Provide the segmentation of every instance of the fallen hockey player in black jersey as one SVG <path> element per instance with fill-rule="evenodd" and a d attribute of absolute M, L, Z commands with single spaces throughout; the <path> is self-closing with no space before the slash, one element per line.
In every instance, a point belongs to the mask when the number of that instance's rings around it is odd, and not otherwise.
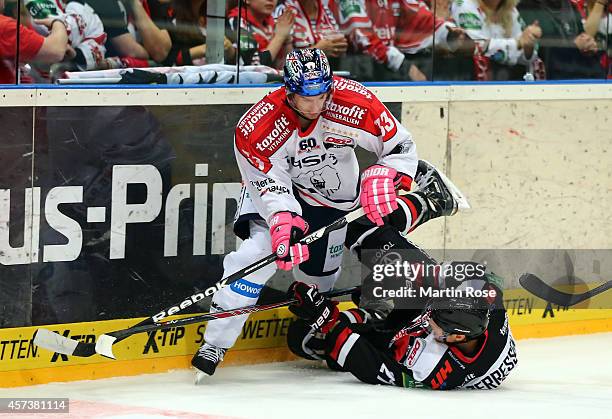
<path fill-rule="evenodd" d="M 482 270 L 482 274 L 458 281 L 453 278 L 425 278 L 418 286 L 445 287 L 461 290 L 467 287 L 488 291 L 489 298 L 466 297 L 457 292 L 455 296 L 429 299 L 421 313 L 414 319 L 414 310 L 392 310 L 384 321 L 378 320 L 372 310 L 361 308 L 339 312 L 335 304 L 321 296 L 316 289 L 300 282 L 293 283 L 288 292 L 301 302 L 289 307 L 300 319 L 291 325 L 288 335 L 288 344 L 293 353 L 308 359 L 325 359 L 331 368 L 350 372 L 361 381 L 372 384 L 383 384 L 407 387 L 423 387 L 441 390 L 460 388 L 479 389 L 492 389 L 498 387 L 515 367 L 517 363 L 516 347 L 508 323 L 498 277 Z M 398 243 L 402 239 L 404 248 L 418 249 L 385 227 L 368 236 L 379 244 L 382 237 Z M 434 261 L 422 251 L 421 261 L 425 263 Z M 468 264 L 472 262 L 452 262 Z"/>

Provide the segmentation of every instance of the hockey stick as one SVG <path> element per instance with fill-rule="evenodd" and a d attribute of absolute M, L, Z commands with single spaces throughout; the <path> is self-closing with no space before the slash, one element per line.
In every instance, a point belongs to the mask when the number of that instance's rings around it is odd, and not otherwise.
<path fill-rule="evenodd" d="M 143 320 L 132 327 L 134 328 L 146 325 L 157 323 L 167 317 L 176 314 L 204 298 L 213 294 L 218 290 L 279 259 L 275 252 L 271 254 L 236 272 L 220 280 L 213 285 L 202 292 L 199 292 L 188 297 L 179 303 Z M 54 347 L 61 348 L 61 351 L 55 351 L 63 354 L 84 357 L 92 356 L 96 353 L 94 348 L 89 345 L 85 345 L 81 343 L 75 345 L 74 341 L 68 342 L 62 340 L 57 337 L 50 336 L 48 333 L 43 332 L 41 333 L 36 333 L 34 343 L 38 345 L 42 347 L 47 344 L 49 345 L 55 342 Z M 352 211 L 326 226 L 312 233 L 299 241 L 304 244 L 309 244 L 325 236 L 334 231 L 344 227 L 349 223 L 365 215 L 365 211 L 361 207 Z M 117 338 L 116 342 L 122 339 Z M 62 342 L 67 345 L 62 346 Z M 42 343 L 41 346 L 37 341 Z"/>
<path fill-rule="evenodd" d="M 155 326 L 159 321 L 169 316 L 174 315 L 204 298 L 213 294 L 218 290 L 267 265 L 278 259 L 277 254 L 273 253 L 219 281 L 202 292 L 192 295 L 181 302 L 146 319 L 126 330 L 135 329 L 142 326 L 149 325 Z M 44 348 L 49 348 L 59 353 L 81 357 L 89 357 L 97 353 L 96 346 L 68 339 L 62 336 L 44 329 L 38 329 L 34 336 L 34 343 Z M 363 208 L 357 208 L 330 224 L 314 232 L 299 241 L 303 244 L 309 244 L 363 216 L 365 212 Z M 127 334 L 123 336 L 109 336 L 112 340 L 111 345 L 120 341 L 131 334 Z M 108 339 L 105 335 L 101 335 L 98 341 Z M 398 191 L 400 195 L 407 194 L 407 191 Z M 109 357 L 114 358 L 112 351 L 108 351 Z M 101 343 L 106 346 L 108 348 L 108 344 Z M 452 192 L 454 197 L 458 197 Z M 463 196 L 459 192 L 459 197 Z"/>
<path fill-rule="evenodd" d="M 547 301 L 560 306 L 571 306 L 604 292 L 612 287 L 612 279 L 603 284 L 597 287 L 580 294 L 571 294 L 565 293 L 554 288 L 547 284 L 534 274 L 529 273 L 525 273 L 518 279 L 521 286 L 536 296 Z"/>
<path fill-rule="evenodd" d="M 213 285 L 202 292 L 199 292 L 188 297 L 179 303 L 143 320 L 132 327 L 134 328 L 150 324 L 155 324 L 167 317 L 178 313 L 188 307 L 213 294 L 218 290 L 271 263 L 277 260 L 278 256 L 274 253 L 271 254 L 236 272 L 220 280 Z M 53 345 L 54 348 L 60 348 L 56 352 L 68 355 L 72 355 L 80 357 L 89 357 L 95 354 L 95 349 L 88 345 L 74 343 L 75 341 L 65 341 L 55 336 L 44 331 L 40 333 L 35 333 L 35 338 L 34 343 L 42 347 L 45 345 Z M 365 211 L 361 207 L 352 211 L 326 226 L 312 233 L 300 240 L 301 244 L 309 244 L 321 238 L 334 231 L 344 227 L 351 222 L 365 215 Z M 399 194 L 407 193 L 400 190 Z M 116 343 L 123 338 L 117 338 Z"/>
<path fill-rule="evenodd" d="M 296 298 L 263 305 L 255 305 L 223 311 L 208 313 L 160 323 L 155 323 L 132 327 L 100 335 L 96 343 L 84 343 L 63 336 L 57 333 L 42 328 L 37 330 L 34 337 L 34 343 L 41 347 L 54 352 L 83 357 L 88 357 L 96 353 L 112 359 L 116 359 L 112 351 L 112 345 L 132 335 L 142 333 L 208 321 L 218 319 L 259 312 L 290 305 L 298 300 Z M 321 294 L 329 298 L 345 295 L 355 291 L 360 287 L 353 287 L 329 291 Z"/>

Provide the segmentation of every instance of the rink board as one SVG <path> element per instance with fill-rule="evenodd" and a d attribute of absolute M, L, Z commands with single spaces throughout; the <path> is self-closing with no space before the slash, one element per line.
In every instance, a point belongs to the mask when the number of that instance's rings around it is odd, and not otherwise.
<path fill-rule="evenodd" d="M 176 368 L 189 368 L 191 358 L 202 343 L 206 323 L 183 326 L 149 333 L 136 334 L 113 346 L 113 351 L 118 361 L 112 361 L 99 355 L 85 358 L 54 354 L 33 344 L 33 335 L 38 327 L 0 329 L 0 387 L 9 387 L 57 381 L 68 381 L 147 373 L 161 372 Z M 233 350 L 228 353 L 226 360 L 228 365 L 234 364 L 279 361 L 294 359 L 286 349 L 285 339 L 289 325 L 295 320 L 286 307 L 252 315 L 247 322 Z M 50 330 L 79 341 L 92 342 L 101 334 L 128 328 L 144 319 L 140 318 L 45 326 Z"/>
<path fill-rule="evenodd" d="M 559 249 L 582 250 L 611 248 L 612 227 L 609 210 L 612 204 L 609 189 L 612 170 L 609 160 L 612 132 L 609 128 L 612 103 L 612 84 L 533 84 L 371 86 L 381 100 L 388 103 L 401 103 L 401 121 L 414 135 L 420 155 L 439 166 L 467 194 L 473 210 L 454 217 L 434 220 L 416 230 L 411 238 L 425 249 Z M 70 115 L 71 107 L 79 111 L 101 107 L 147 107 L 161 121 L 168 106 L 176 106 L 176 115 L 192 115 L 194 122 L 218 109 L 205 125 L 187 125 L 188 132 L 178 131 L 173 143 L 180 157 L 178 182 L 199 184 L 212 203 L 212 228 L 208 229 L 210 255 L 223 255 L 234 249 L 235 242 L 224 216 L 227 205 L 239 191 L 238 176 L 218 164 L 222 157 L 231 156 L 231 136 L 219 138 L 219 153 L 210 152 L 211 136 L 229 104 L 253 104 L 271 88 L 155 88 L 128 89 L 71 88 L 3 89 L 0 107 L 5 109 L 4 120 L 16 125 L 13 154 L 6 146 L 5 165 L 9 172 L 2 187 L 14 189 L 13 206 L 23 202 L 24 188 L 37 188 L 45 172 L 34 171 L 45 161 L 54 162 L 48 151 L 49 140 L 34 128 L 46 126 L 45 111 L 53 110 L 60 116 Z M 192 326 L 147 336 L 134 336 L 117 345 L 117 362 L 97 356 L 89 358 L 62 358 L 31 345 L 35 327 L 0 329 L 0 386 L 14 386 L 156 372 L 188 367 L 190 358 L 202 341 L 203 326 Z M 531 297 L 518 297 L 508 306 L 513 332 L 518 339 L 612 330 L 611 310 L 588 309 L 538 308 Z M 253 315 L 236 347 L 228 353 L 225 364 L 262 362 L 291 359 L 284 342 L 290 316 L 286 309 Z M 29 264 L 3 267 L 3 277 L 22 281 L 25 289 L 30 292 L 37 262 L 45 261 L 37 231 L 22 220 L 10 229 L 23 230 L 24 254 Z M 142 320 L 137 318 L 49 326 L 53 330 L 89 341 L 106 332 L 126 328 Z M 572 272 L 590 283 L 608 279 L 612 273 L 612 261 L 582 263 L 569 251 Z M 551 280 L 568 274 L 566 259 L 550 263 L 542 273 L 534 269 L 542 266 L 508 265 L 496 272 L 514 282 L 520 272 L 530 271 Z M 24 211 L 21 206 L 16 209 L 37 226 L 41 223 L 39 211 Z M 24 176 L 15 179 L 14 161 L 20 161 Z M 200 133 L 206 132 L 206 154 L 195 146 L 203 143 Z M 166 137 L 176 131 L 170 123 Z M 13 144 L 10 138 L 3 138 L 4 144 Z M 26 316 L 20 324 L 32 324 Z M 19 306 L 29 306 L 16 297 Z M 16 244 L 21 237 L 10 237 Z"/>
<path fill-rule="evenodd" d="M 202 343 L 205 324 L 194 324 L 151 333 L 134 335 L 112 347 L 118 360 L 112 361 L 98 355 L 87 358 L 71 357 L 55 354 L 33 345 L 32 340 L 37 327 L 0 329 L 0 387 L 12 387 L 60 381 L 70 381 L 163 372 L 173 369 L 188 368 L 191 357 Z M 598 309 L 569 309 L 562 307 L 536 308 L 535 298 L 508 297 L 515 300 L 508 308 L 512 330 L 515 337 L 519 339 L 612 331 L 612 310 Z M 265 312 L 257 313 L 249 318 L 234 348 L 228 352 L 224 365 L 232 365 L 284 361 L 296 358 L 286 348 L 287 329 L 295 319 L 286 307 Z M 76 340 L 94 342 L 100 334 L 126 328 L 137 323 L 143 319 L 123 319 L 106 321 L 57 325 L 48 326 L 49 329 Z M 353 303 L 341 303 L 341 310 L 350 307 Z"/>

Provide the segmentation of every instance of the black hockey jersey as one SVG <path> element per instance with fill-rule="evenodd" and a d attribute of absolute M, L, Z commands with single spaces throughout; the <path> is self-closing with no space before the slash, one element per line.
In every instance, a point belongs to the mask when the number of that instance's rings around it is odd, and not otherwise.
<path fill-rule="evenodd" d="M 491 313 L 489 324 L 485 333 L 478 338 L 477 352 L 471 356 L 466 356 L 457 347 L 436 341 L 432 333 L 427 333 L 425 328 L 401 337 L 402 331 L 398 332 L 392 341 L 391 348 L 395 359 L 407 369 L 403 382 L 408 386 L 416 386 L 420 383 L 424 386 L 439 390 L 458 388 L 491 389 L 498 387 L 517 364 L 516 346 L 509 327 L 507 313 L 502 309 L 493 309 Z"/>
<path fill-rule="evenodd" d="M 327 337 L 326 348 L 327 360 L 341 369 L 348 371 L 364 382 L 375 384 L 384 384 L 408 387 L 426 387 L 438 390 L 446 390 L 458 388 L 481 389 L 493 389 L 499 386 L 517 365 L 517 355 L 516 346 L 509 326 L 507 313 L 503 307 L 502 292 L 488 280 L 468 281 L 470 286 L 480 289 L 485 287 L 499 291 L 493 301 L 489 301 L 490 307 L 489 323 L 484 333 L 478 337 L 475 352 L 468 355 L 461 352 L 457 346 L 437 341 L 427 326 L 428 316 L 423 315 L 412 321 L 401 320 L 404 327 L 395 327 L 389 334 L 389 329 L 369 328 L 353 314 L 347 316 L 351 323 L 338 324 Z M 468 285 L 465 281 L 462 286 Z"/>

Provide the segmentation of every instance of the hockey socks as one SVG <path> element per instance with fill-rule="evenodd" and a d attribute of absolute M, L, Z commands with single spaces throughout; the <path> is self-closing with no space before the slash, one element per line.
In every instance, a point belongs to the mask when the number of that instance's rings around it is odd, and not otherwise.
<path fill-rule="evenodd" d="M 401 196 L 397 198 L 398 209 L 389 215 L 389 221 L 391 225 L 398 229 L 401 234 L 405 236 L 417 227 L 426 221 L 437 216 L 437 215 L 431 216 L 435 213 L 429 209 L 425 195 L 421 192 L 414 192 L 407 195 Z"/>

